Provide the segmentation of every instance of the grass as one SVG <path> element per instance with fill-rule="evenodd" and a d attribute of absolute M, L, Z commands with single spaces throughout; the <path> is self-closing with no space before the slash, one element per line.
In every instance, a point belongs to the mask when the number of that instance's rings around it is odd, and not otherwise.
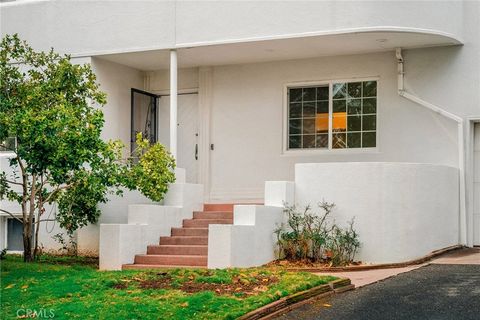
<path fill-rule="evenodd" d="M 1 319 L 17 319 L 17 310 L 22 317 L 28 309 L 40 312 L 39 318 L 47 318 L 52 315 L 54 319 L 234 319 L 246 313 L 287 295 L 329 282 L 336 278 L 328 276 L 317 276 L 309 273 L 297 272 L 289 272 L 279 269 L 254 268 L 217 270 L 195 269 L 100 271 L 96 269 L 95 261 L 87 258 L 43 257 L 41 262 L 25 264 L 19 256 L 8 255 L 6 260 L 1 260 Z"/>

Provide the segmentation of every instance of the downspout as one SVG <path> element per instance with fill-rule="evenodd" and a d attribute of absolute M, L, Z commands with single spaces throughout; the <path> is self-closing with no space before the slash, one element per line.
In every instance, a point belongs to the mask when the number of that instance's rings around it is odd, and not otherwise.
<path fill-rule="evenodd" d="M 459 183 L 460 201 L 460 218 L 459 225 L 460 229 L 459 238 L 459 243 L 465 245 L 471 246 L 473 244 L 467 242 L 466 196 L 465 183 L 465 157 L 464 134 L 464 122 L 462 118 L 445 110 L 440 107 L 426 101 L 406 91 L 404 87 L 404 62 L 401 48 L 396 48 L 396 55 L 398 70 L 397 84 L 398 86 L 398 94 L 403 97 L 417 104 L 427 108 L 445 117 L 455 121 L 457 124 L 458 150 L 459 171 L 460 175 Z"/>

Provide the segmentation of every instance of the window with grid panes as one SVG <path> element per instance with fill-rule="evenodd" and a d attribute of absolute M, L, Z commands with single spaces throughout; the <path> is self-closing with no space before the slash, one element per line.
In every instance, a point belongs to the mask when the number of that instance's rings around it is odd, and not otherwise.
<path fill-rule="evenodd" d="M 351 82 L 332 82 L 323 85 L 288 88 L 288 138 L 287 145 L 288 149 L 334 149 L 357 148 L 369 148 L 376 147 L 376 135 L 377 81 L 353 81 Z"/>

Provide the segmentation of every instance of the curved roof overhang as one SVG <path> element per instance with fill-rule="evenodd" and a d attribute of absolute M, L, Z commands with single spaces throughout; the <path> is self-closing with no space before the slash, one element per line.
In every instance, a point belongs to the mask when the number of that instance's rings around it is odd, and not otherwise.
<path fill-rule="evenodd" d="M 104 59 L 141 70 L 147 70 L 169 69 L 169 51 L 175 48 L 178 52 L 179 67 L 186 68 L 190 67 L 224 65 L 311 58 L 315 57 L 359 54 L 388 51 L 392 51 L 397 48 L 408 49 L 462 45 L 462 40 L 453 35 L 434 30 L 394 27 L 369 27 L 342 30 L 302 33 L 271 37 L 223 40 L 209 42 L 189 43 L 179 43 L 173 48 L 153 48 L 135 49 L 135 51 L 116 53 L 99 53 L 90 55 L 100 57 Z"/>

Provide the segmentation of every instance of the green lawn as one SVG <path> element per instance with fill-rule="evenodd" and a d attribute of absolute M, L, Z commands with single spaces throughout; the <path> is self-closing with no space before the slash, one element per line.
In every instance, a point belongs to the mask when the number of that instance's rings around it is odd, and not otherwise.
<path fill-rule="evenodd" d="M 1 319 L 14 319 L 25 314 L 28 309 L 41 313 L 38 318 L 73 319 L 234 319 L 250 311 L 290 294 L 329 282 L 335 277 L 322 277 L 307 273 L 259 268 L 217 270 L 195 269 L 152 270 L 146 271 L 98 271 L 92 261 L 82 258 L 75 259 L 55 257 L 44 257 L 42 262 L 26 264 L 22 262 L 20 257 L 9 255 L 6 260 L 1 260 Z"/>

